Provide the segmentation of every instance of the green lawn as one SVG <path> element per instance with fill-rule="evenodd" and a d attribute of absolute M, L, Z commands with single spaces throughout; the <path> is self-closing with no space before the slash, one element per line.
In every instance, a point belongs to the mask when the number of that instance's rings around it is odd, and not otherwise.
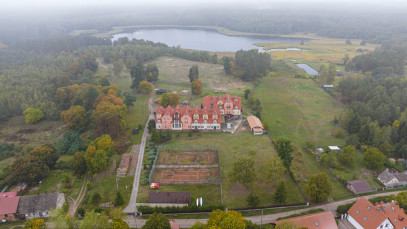
<path fill-rule="evenodd" d="M 302 181 L 311 175 L 322 172 L 326 172 L 333 177 L 312 155 L 303 151 L 302 146 L 305 141 L 312 141 L 319 145 L 345 145 L 345 139 L 337 139 L 333 137 L 336 127 L 330 123 L 335 116 L 339 116 L 343 108 L 334 102 L 332 98 L 311 80 L 290 78 L 275 78 L 267 77 L 262 79 L 260 84 L 254 91 L 254 96 L 260 100 L 263 108 L 262 118 L 268 122 L 270 126 L 270 133 L 273 138 L 285 137 L 291 140 L 295 148 L 294 157 L 292 166 Z M 337 181 L 333 183 L 334 188 L 333 197 L 351 193 L 342 184 Z M 361 159 L 359 154 L 355 159 L 357 163 L 354 169 L 350 170 L 345 174 L 347 178 L 353 175 L 354 172 L 361 169 Z"/>
<path fill-rule="evenodd" d="M 161 88 L 178 92 L 179 93 L 183 90 L 188 90 L 188 96 L 191 96 L 191 87 L 188 76 L 190 67 L 194 65 L 198 65 L 199 73 L 199 77 L 202 82 L 203 91 L 214 91 L 243 94 L 244 90 L 251 87 L 252 83 L 245 82 L 233 76 L 225 74 L 224 70 L 222 65 L 199 62 L 186 60 L 173 57 L 161 57 L 151 62 L 156 63 L 160 73 L 159 78 L 156 84 L 156 88 Z"/>
<path fill-rule="evenodd" d="M 250 191 L 245 188 L 241 185 L 230 181 L 229 174 L 232 169 L 233 163 L 239 155 L 245 155 L 252 151 L 256 151 L 255 163 L 257 178 L 254 183 L 252 190 L 260 197 L 260 206 L 269 206 L 275 204 L 272 200 L 272 194 L 274 190 L 274 185 L 268 182 L 265 175 L 266 163 L 272 156 L 276 155 L 269 138 L 265 135 L 259 136 L 255 136 L 247 131 L 237 134 L 232 135 L 229 133 L 196 133 L 192 139 L 185 137 L 187 133 L 182 133 L 178 139 L 171 142 L 168 144 L 185 144 L 189 145 L 200 144 L 214 144 L 219 146 L 221 174 L 223 193 L 223 200 L 225 208 L 243 208 L 248 207 L 245 199 Z M 285 177 L 289 191 L 287 204 L 300 203 L 304 201 L 300 193 L 293 180 L 286 174 Z M 177 191 L 185 191 L 194 190 L 191 185 L 173 185 Z M 203 199 L 213 199 L 214 193 L 204 192 Z M 145 198 L 145 189 L 139 193 L 140 198 Z M 165 186 L 160 186 L 161 191 L 168 188 Z M 220 189 L 210 189 L 215 192 Z M 191 196 L 196 196 L 193 192 Z"/>

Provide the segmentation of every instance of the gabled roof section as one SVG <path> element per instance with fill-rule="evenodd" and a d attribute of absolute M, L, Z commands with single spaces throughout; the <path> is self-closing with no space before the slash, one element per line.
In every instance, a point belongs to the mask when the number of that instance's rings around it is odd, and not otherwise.
<path fill-rule="evenodd" d="M 380 180 L 385 182 L 386 183 L 387 183 L 394 179 L 394 178 L 398 179 L 393 175 L 395 174 L 390 173 L 387 168 L 386 170 L 379 174 L 378 177 Z"/>
<path fill-rule="evenodd" d="M 364 228 L 378 228 L 386 219 L 387 218 L 383 211 L 382 211 L 376 207 L 371 203 L 364 197 L 360 197 L 358 201 L 348 210 L 348 214 L 355 220 Z"/>
<path fill-rule="evenodd" d="M 255 128 L 259 128 L 263 129 L 262 123 L 261 123 L 260 119 L 255 116 L 249 116 L 248 115 L 247 120 L 249 124 L 250 128 L 254 129 Z"/>
<path fill-rule="evenodd" d="M 0 215 L 9 214 L 15 214 L 17 211 L 19 203 L 19 199 L 20 197 L 15 196 L 13 197 L 6 197 L 0 198 Z"/>
<path fill-rule="evenodd" d="M 26 196 L 21 196 L 20 199 L 18 206 L 18 211 L 21 215 L 22 214 L 37 212 L 41 212 L 56 208 L 59 196 L 64 194 L 58 193 L 49 193 L 47 194 L 42 194 Z"/>
<path fill-rule="evenodd" d="M 368 192 L 372 191 L 372 189 L 369 184 L 364 181 L 360 180 L 355 180 L 351 181 L 348 181 L 347 184 L 352 186 L 356 193 L 361 193 Z"/>
<path fill-rule="evenodd" d="M 323 211 L 323 212 L 314 213 L 306 215 L 300 216 L 295 217 L 282 220 L 273 222 L 277 225 L 282 222 L 286 221 L 290 221 L 291 222 L 297 226 L 301 227 L 305 227 L 309 229 L 338 229 L 336 222 L 332 213 L 327 211 Z"/>

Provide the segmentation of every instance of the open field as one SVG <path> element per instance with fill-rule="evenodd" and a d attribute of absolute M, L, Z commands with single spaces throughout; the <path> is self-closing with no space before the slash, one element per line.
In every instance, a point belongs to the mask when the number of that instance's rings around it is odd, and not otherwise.
<path fill-rule="evenodd" d="M 29 124 L 25 123 L 25 119 L 23 115 L 10 118 L 7 122 L 0 123 L 0 143 L 4 142 L 11 143 L 22 146 L 31 145 L 29 146 L 35 147 L 47 143 L 54 143 L 59 136 L 66 131 L 66 128 L 61 128 L 65 125 L 60 121 L 48 121 L 50 120 L 41 121 L 36 124 Z"/>
<path fill-rule="evenodd" d="M 375 49 L 377 45 L 368 43 L 364 46 L 360 45 L 361 40 L 352 40 L 350 45 L 346 44 L 346 39 L 338 39 L 326 38 L 310 36 L 309 38 L 310 40 L 305 42 L 303 45 L 294 43 L 261 43 L 255 44 L 262 47 L 267 50 L 273 49 L 277 49 L 296 48 L 302 49 L 304 51 L 289 51 L 281 50 L 269 52 L 274 60 L 291 59 L 296 59 L 303 60 L 309 62 L 318 62 L 322 63 L 331 62 L 338 64 L 343 64 L 343 57 L 347 54 L 349 55 L 350 59 L 357 55 L 359 55 Z M 357 52 L 358 49 L 364 52 Z"/>
<path fill-rule="evenodd" d="M 302 150 L 302 145 L 307 141 L 315 142 L 316 145 L 345 145 L 345 139 L 334 139 L 334 134 L 337 128 L 331 122 L 335 116 L 339 116 L 343 108 L 338 104 L 326 93 L 311 80 L 287 78 L 274 78 L 269 77 L 261 79 L 261 84 L 254 90 L 254 96 L 260 100 L 264 110 L 262 114 L 263 119 L 267 120 L 270 126 L 270 133 L 273 138 L 286 137 L 292 141 L 296 149 L 294 153 L 294 158 L 292 166 L 302 181 L 311 175 L 322 172 L 326 172 L 333 177 L 324 166 L 317 162 L 313 155 L 307 153 Z M 376 187 L 371 176 L 372 172 L 363 166 L 363 153 L 356 152 L 354 165 L 345 169 L 344 171 L 334 170 L 336 174 L 342 176 L 344 179 L 351 180 L 355 179 L 354 174 L 356 174 L 357 179 L 362 179 L 372 183 L 372 187 Z M 351 193 L 337 180 L 333 180 L 333 197 L 348 195 Z M 306 185 L 303 181 L 301 185 Z"/>
<path fill-rule="evenodd" d="M 232 169 L 233 164 L 237 157 L 241 155 L 246 155 L 251 151 L 256 152 L 255 161 L 255 165 L 257 177 L 253 185 L 252 189 L 260 199 L 260 206 L 269 206 L 274 204 L 272 200 L 272 194 L 275 186 L 266 179 L 265 171 L 267 167 L 266 163 L 272 156 L 276 155 L 270 140 L 266 135 L 260 136 L 255 136 L 247 131 L 232 135 L 229 133 L 194 133 L 194 138 L 187 138 L 187 133 L 181 133 L 179 138 L 167 144 L 174 144 L 179 145 L 185 144 L 188 145 L 202 145 L 206 144 L 219 146 L 220 163 L 224 206 L 228 208 L 242 208 L 247 207 L 246 198 L 250 191 L 240 184 L 230 181 L 229 175 Z M 289 191 L 287 204 L 300 203 L 304 201 L 299 191 L 291 177 L 286 174 L 284 176 Z M 192 185 L 169 185 L 172 190 L 181 191 L 191 191 L 192 196 L 196 196 Z M 139 194 L 140 201 L 146 201 L 146 192 L 148 192 L 148 187 L 142 185 Z M 199 194 L 205 199 L 211 199 L 216 189 Z M 160 191 L 167 190 L 167 185 L 160 186 Z M 214 205 L 219 205 L 221 202 L 213 202 Z"/>
<path fill-rule="evenodd" d="M 188 90 L 188 96 L 191 92 L 191 85 L 188 76 L 190 67 L 194 65 L 198 65 L 199 73 L 199 77 L 202 82 L 203 91 L 214 91 L 234 93 L 243 93 L 244 89 L 251 87 L 252 83 L 245 82 L 233 76 L 225 74 L 223 67 L 223 65 L 192 61 L 171 57 L 161 57 L 152 62 L 157 64 L 160 73 L 158 82 L 156 84 L 156 88 L 170 89 L 179 93 L 183 90 Z"/>

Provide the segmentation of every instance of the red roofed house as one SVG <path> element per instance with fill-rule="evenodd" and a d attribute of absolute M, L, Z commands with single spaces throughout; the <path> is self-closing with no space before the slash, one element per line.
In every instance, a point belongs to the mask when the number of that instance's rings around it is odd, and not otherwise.
<path fill-rule="evenodd" d="M 310 229 L 338 229 L 335 219 L 332 213 L 327 211 L 323 211 L 323 212 L 314 213 L 306 215 L 294 217 L 273 222 L 271 223 L 277 225 L 285 221 L 289 221 L 295 225 L 299 227 L 304 227 Z"/>
<path fill-rule="evenodd" d="M 13 221 L 17 220 L 17 212 L 19 201 L 19 197 L 15 196 L 8 196 L 8 195 L 4 193 L 0 193 L 0 221 L 6 220 L 7 221 Z"/>
<path fill-rule="evenodd" d="M 218 108 L 220 111 L 222 115 L 226 115 L 231 116 L 241 115 L 242 111 L 241 98 L 237 96 L 231 96 L 227 93 L 224 97 L 208 96 L 203 98 L 203 107 L 208 107 L 206 108 L 213 109 Z"/>
<path fill-rule="evenodd" d="M 221 118 L 221 114 L 220 110 L 216 107 L 212 109 L 205 107 L 202 109 L 196 107 L 192 109 L 188 106 L 182 109 L 179 104 L 175 107 L 168 106 L 167 108 L 159 107 L 156 111 L 155 121 L 156 125 L 156 129 L 171 130 L 189 130 L 193 129 L 198 130 L 220 130 Z"/>
<path fill-rule="evenodd" d="M 367 229 L 375 228 L 380 229 L 402 229 L 407 228 L 407 216 L 401 208 L 394 203 L 377 203 L 374 205 L 368 201 L 365 197 L 361 197 L 348 211 L 347 219 L 355 228 L 360 229 L 366 228 Z"/>

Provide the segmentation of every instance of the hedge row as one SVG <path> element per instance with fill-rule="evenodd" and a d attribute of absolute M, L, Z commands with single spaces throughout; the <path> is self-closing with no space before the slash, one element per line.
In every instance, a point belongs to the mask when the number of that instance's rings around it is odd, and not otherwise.
<path fill-rule="evenodd" d="M 165 213 L 185 213 L 204 212 L 211 212 L 214 210 L 219 209 L 224 210 L 223 206 L 202 206 L 198 207 L 198 206 L 193 205 L 191 206 L 187 206 L 179 207 L 175 206 L 169 207 L 156 207 L 142 206 L 138 206 L 137 209 L 138 211 L 143 213 L 144 214 L 151 214 L 156 212 Z"/>

